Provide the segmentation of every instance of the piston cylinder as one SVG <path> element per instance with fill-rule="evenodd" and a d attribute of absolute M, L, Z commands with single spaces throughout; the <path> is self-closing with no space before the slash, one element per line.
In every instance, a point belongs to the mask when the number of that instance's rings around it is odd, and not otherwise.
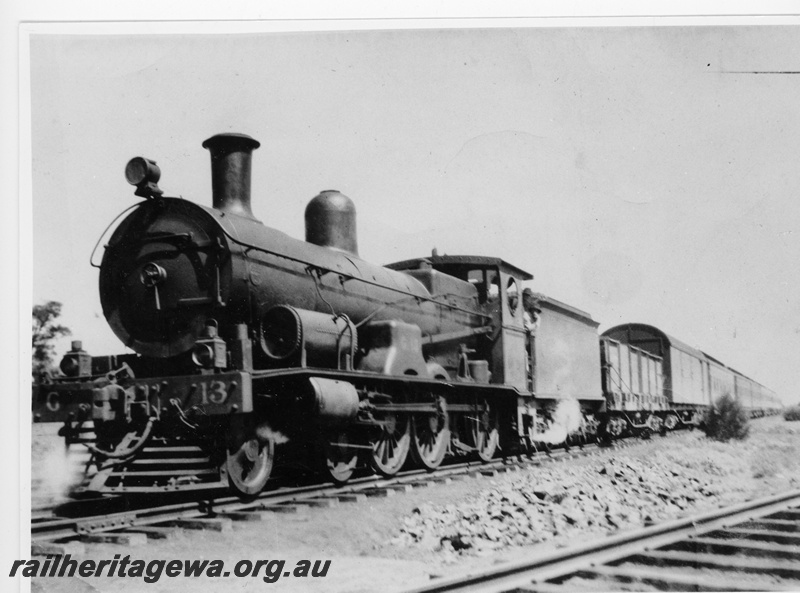
<path fill-rule="evenodd" d="M 322 422 L 332 424 L 348 422 L 355 418 L 359 405 L 359 398 L 355 387 L 350 383 L 344 381 L 315 377 L 311 377 L 309 381 L 313 392 L 315 413 Z"/>

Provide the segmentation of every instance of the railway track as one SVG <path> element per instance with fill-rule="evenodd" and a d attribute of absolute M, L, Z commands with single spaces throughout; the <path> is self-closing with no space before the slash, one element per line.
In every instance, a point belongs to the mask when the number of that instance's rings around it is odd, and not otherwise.
<path fill-rule="evenodd" d="M 440 593 L 462 591 L 489 593 L 542 593 L 631 590 L 708 591 L 800 590 L 800 489 L 695 516 L 612 536 L 545 554 L 536 558 L 461 577 L 448 578 L 406 593 Z"/>
<path fill-rule="evenodd" d="M 235 520 L 247 520 L 247 514 L 266 511 L 295 512 L 298 506 L 334 506 L 342 502 L 359 502 L 371 496 L 386 496 L 455 479 L 488 476 L 520 470 L 527 467 L 599 454 L 604 448 L 594 444 L 586 444 L 582 448 L 556 449 L 549 453 L 541 452 L 532 457 L 498 459 L 488 463 L 469 461 L 444 466 L 433 474 L 422 470 L 409 470 L 389 479 L 372 476 L 352 480 L 345 486 L 333 486 L 329 484 L 294 487 L 281 487 L 263 492 L 257 499 L 247 502 L 224 493 L 155 506 L 145 505 L 116 512 L 108 512 L 108 507 L 102 508 L 103 512 L 88 512 L 99 504 L 100 500 L 70 503 L 70 510 L 65 513 L 60 508 L 34 509 L 32 513 L 31 535 L 33 553 L 53 553 L 54 548 L 48 543 L 75 540 L 92 541 L 92 536 L 106 533 L 119 534 L 132 532 L 145 527 L 184 521 L 191 528 L 191 521 L 231 518 Z M 615 447 L 627 447 L 639 443 L 639 438 L 615 442 Z M 122 497 L 114 497 L 102 504 L 130 504 Z"/>

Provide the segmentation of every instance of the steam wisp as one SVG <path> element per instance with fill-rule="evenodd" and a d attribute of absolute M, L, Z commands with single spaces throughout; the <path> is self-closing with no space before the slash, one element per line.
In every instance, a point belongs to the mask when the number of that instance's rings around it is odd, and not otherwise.
<path fill-rule="evenodd" d="M 580 429 L 583 421 L 579 402 L 574 399 L 564 399 L 559 401 L 552 416 L 553 420 L 550 426 L 545 432 L 536 435 L 536 441 L 555 445 L 562 443 L 567 439 L 568 435 L 575 433 Z"/>
<path fill-rule="evenodd" d="M 43 437 L 39 435 L 38 446 L 33 446 L 31 471 L 32 485 L 32 499 L 38 503 L 62 502 L 67 500 L 70 490 L 81 482 L 83 475 L 82 471 L 89 455 L 88 451 L 79 447 L 73 447 L 67 452 L 61 437 L 48 435 Z"/>
<path fill-rule="evenodd" d="M 265 422 L 259 425 L 256 430 L 256 433 L 259 439 L 263 441 L 273 441 L 275 445 L 283 444 L 289 441 L 289 437 L 279 431 L 273 429 L 269 424 Z"/>

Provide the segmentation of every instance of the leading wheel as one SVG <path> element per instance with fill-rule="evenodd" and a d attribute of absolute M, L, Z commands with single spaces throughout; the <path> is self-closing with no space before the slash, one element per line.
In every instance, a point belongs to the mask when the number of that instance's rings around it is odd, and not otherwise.
<path fill-rule="evenodd" d="M 344 484 L 349 480 L 356 468 L 358 460 L 358 449 L 351 446 L 350 440 L 346 432 L 342 432 L 326 433 L 322 435 L 323 442 L 322 447 L 324 453 L 323 472 L 337 484 Z"/>
<path fill-rule="evenodd" d="M 480 460 L 487 462 L 493 458 L 497 449 L 499 434 L 497 426 L 497 413 L 489 407 L 488 403 L 485 403 L 483 411 L 478 413 L 473 424 L 473 442 L 477 454 Z"/>
<path fill-rule="evenodd" d="M 429 471 L 433 471 L 440 466 L 446 453 L 450 439 L 449 421 L 444 398 L 439 397 L 436 401 L 436 412 L 413 415 L 412 430 L 411 451 L 414 461 Z"/>
<path fill-rule="evenodd" d="M 388 413 L 381 419 L 382 423 L 381 433 L 372 445 L 371 465 L 376 472 L 387 477 L 395 475 L 405 463 L 409 452 L 411 438 L 410 423 L 407 416 L 399 414 Z"/>
<path fill-rule="evenodd" d="M 255 496 L 264 488 L 270 476 L 274 461 L 274 444 L 273 440 L 263 441 L 255 437 L 246 441 L 237 449 L 232 449 L 227 452 L 226 469 L 230 487 L 239 495 L 248 497 Z"/>

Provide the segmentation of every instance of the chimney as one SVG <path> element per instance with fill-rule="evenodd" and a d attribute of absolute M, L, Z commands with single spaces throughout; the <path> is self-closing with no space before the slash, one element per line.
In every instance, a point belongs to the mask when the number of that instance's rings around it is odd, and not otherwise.
<path fill-rule="evenodd" d="M 247 135 L 232 133 L 215 135 L 203 142 L 202 146 L 211 152 L 213 207 L 228 214 L 234 214 L 256 220 L 251 209 L 250 199 L 251 177 L 251 163 L 252 151 L 260 146 L 259 142 Z"/>

